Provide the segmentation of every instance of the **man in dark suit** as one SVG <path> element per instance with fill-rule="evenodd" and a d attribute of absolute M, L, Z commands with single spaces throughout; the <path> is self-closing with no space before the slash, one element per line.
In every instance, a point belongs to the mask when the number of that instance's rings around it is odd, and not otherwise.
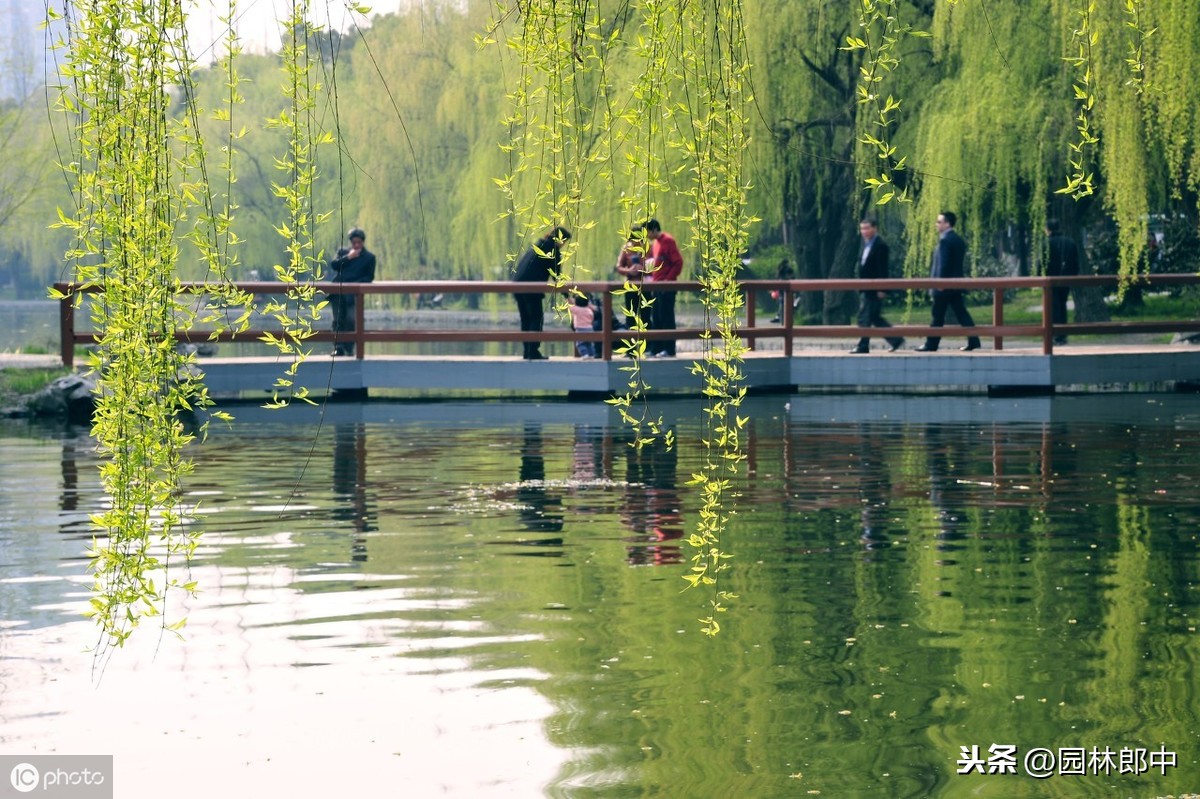
<path fill-rule="evenodd" d="M 1078 249 L 1073 239 L 1060 233 L 1058 221 L 1051 219 L 1046 222 L 1047 247 L 1046 276 L 1061 276 L 1078 275 L 1080 271 Z M 1057 286 L 1052 289 L 1052 321 L 1055 325 L 1068 323 L 1067 306 L 1070 294 L 1070 286 Z M 1054 336 L 1054 344 L 1066 344 L 1068 338 L 1064 335 Z"/>
<path fill-rule="evenodd" d="M 939 240 L 931 259 L 931 278 L 961 278 L 965 276 L 966 242 L 955 232 L 956 216 L 953 212 L 944 211 L 936 217 Z M 964 302 L 964 291 L 948 289 L 935 289 L 931 292 L 933 301 L 931 327 L 943 327 L 948 309 L 952 310 L 959 324 L 964 327 L 974 327 L 974 322 Z M 937 352 L 941 337 L 931 336 L 916 350 L 920 352 Z M 961 350 L 970 351 L 980 348 L 981 344 L 978 336 L 970 336 L 966 346 Z"/>
<path fill-rule="evenodd" d="M 858 275 L 860 279 L 869 280 L 886 279 L 889 275 L 889 247 L 878 235 L 877 224 L 875 218 L 867 217 L 860 222 L 859 228 L 863 243 L 859 256 L 859 266 Z M 860 294 L 860 305 L 857 321 L 859 327 L 867 328 L 871 327 L 888 328 L 892 326 L 882 315 L 882 302 L 886 292 L 871 290 L 862 290 Z M 850 354 L 864 354 L 869 352 L 869 336 L 862 336 L 856 347 L 850 350 Z M 886 337 L 890 351 L 896 351 L 904 342 L 903 337 Z"/>
<path fill-rule="evenodd" d="M 529 248 L 519 260 L 515 268 L 513 281 L 520 282 L 545 283 L 554 275 L 559 273 L 561 262 L 561 248 L 571 237 L 570 231 L 561 226 L 555 226 Z M 542 332 L 544 324 L 544 292 L 519 292 L 514 292 L 520 320 L 520 330 L 528 332 Z M 523 345 L 523 357 L 527 360 L 545 360 L 549 357 L 541 353 L 539 341 L 525 341 Z"/>

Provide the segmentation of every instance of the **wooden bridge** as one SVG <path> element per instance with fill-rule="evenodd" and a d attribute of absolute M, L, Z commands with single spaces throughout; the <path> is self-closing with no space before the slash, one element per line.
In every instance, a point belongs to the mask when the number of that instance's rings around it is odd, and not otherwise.
<path fill-rule="evenodd" d="M 1200 346 L 1147 343 L 1152 334 L 1200 332 L 1200 320 L 1051 324 L 1050 287 L 1116 286 L 1115 276 L 1086 276 L 1065 278 L 1031 278 L 745 281 L 741 326 L 736 331 L 750 349 L 741 368 L 751 390 L 913 391 L 1051 393 L 1058 389 L 1139 389 L 1200 385 Z M 356 343 L 354 357 L 331 357 L 335 334 L 325 329 L 312 335 L 311 355 L 299 368 L 295 381 L 315 394 L 343 392 L 359 396 L 374 388 L 396 393 L 486 392 L 509 395 L 556 394 L 608 395 L 625 393 L 634 362 L 619 353 L 624 342 L 634 339 L 678 339 L 680 357 L 638 360 L 644 382 L 655 392 L 699 393 L 703 380 L 693 369 L 713 333 L 680 302 L 680 328 L 673 331 L 620 331 L 612 325 L 620 282 L 579 282 L 571 285 L 601 300 L 603 330 L 573 333 L 564 321 L 539 334 L 518 331 L 515 312 L 491 314 L 487 326 L 434 329 L 412 325 L 414 320 L 447 311 L 389 314 L 381 321 L 364 307 L 373 296 L 511 294 L 517 286 L 510 282 L 440 281 L 390 281 L 367 284 L 313 284 L 327 294 L 355 294 L 356 331 L 337 334 L 339 341 Z M 936 287 L 992 293 L 992 322 L 970 330 L 985 341 L 982 350 L 958 352 L 966 331 L 956 326 L 898 325 L 885 332 L 910 339 L 906 348 L 888 353 L 878 329 L 871 329 L 878 346 L 865 356 L 847 353 L 864 330 L 852 325 L 797 325 L 792 315 L 793 298 L 804 292 L 880 290 L 923 292 Z M 198 358 L 210 392 L 216 396 L 262 396 L 290 363 L 277 355 Z M 96 333 L 76 326 L 85 315 L 76 306 L 77 295 L 99 292 L 97 288 L 59 284 L 63 364 L 73 365 L 76 346 L 96 342 Z M 1043 318 L 1035 324 L 1005 324 L 1005 291 L 1021 288 L 1041 290 Z M 253 342 L 278 329 L 260 328 L 237 333 L 182 329 L 175 334 L 180 343 Z M 518 354 L 521 341 L 561 342 L 564 355 L 544 361 L 524 361 Z M 757 296 L 779 292 L 780 321 L 761 324 Z M 1145 278 L 1145 288 L 1200 284 L 1194 275 L 1159 275 Z M 646 294 L 667 290 L 696 295 L 703 289 L 696 281 L 643 285 Z M 597 342 L 602 357 L 592 360 L 567 356 L 578 339 Z M 254 295 L 280 295 L 285 287 L 275 282 L 245 282 L 236 285 Z M 912 347 L 930 333 L 944 336 L 943 349 L 936 353 L 916 353 Z M 434 354 L 389 354 L 383 351 L 393 344 L 419 345 Z M 565 288 L 524 283 L 520 291 L 562 294 Z M 465 354 L 483 344 L 512 354 Z M 199 295 L 207 290 L 205 284 L 185 284 L 183 290 Z M 1070 345 L 1054 345 L 1058 336 L 1070 336 Z"/>

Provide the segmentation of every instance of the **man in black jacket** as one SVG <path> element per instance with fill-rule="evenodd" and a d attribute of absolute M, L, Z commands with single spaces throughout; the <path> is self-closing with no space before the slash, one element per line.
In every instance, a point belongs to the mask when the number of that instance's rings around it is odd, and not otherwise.
<path fill-rule="evenodd" d="M 1045 232 L 1048 238 L 1047 243 L 1048 255 L 1046 265 L 1046 276 L 1062 276 L 1079 275 L 1080 269 L 1078 249 L 1073 239 L 1060 233 L 1058 221 L 1051 219 L 1045 223 Z M 1070 294 L 1070 286 L 1057 286 L 1052 289 L 1052 321 L 1055 325 L 1068 323 L 1067 307 Z M 1054 344 L 1064 344 L 1068 341 L 1066 335 L 1058 335 L 1054 337 Z"/>
<path fill-rule="evenodd" d="M 547 283 L 552 273 L 558 274 L 561 262 L 561 246 L 571 238 L 571 233 L 564 227 L 556 226 L 535 242 L 520 258 L 515 269 L 514 280 L 518 282 Z M 520 318 L 520 330 L 527 332 L 542 332 L 544 312 L 543 307 L 544 293 L 520 293 L 514 292 Z M 525 341 L 523 345 L 523 357 L 527 360 L 544 360 L 548 357 L 540 352 L 540 341 Z"/>
<path fill-rule="evenodd" d="M 966 242 L 955 232 L 956 216 L 953 212 L 945 211 L 937 216 L 939 239 L 931 260 L 931 278 L 964 278 L 965 272 Z M 931 327 L 943 327 L 948 309 L 952 310 L 959 324 L 964 327 L 974 327 L 974 322 L 965 304 L 963 290 L 933 289 L 932 294 L 933 301 Z M 917 352 L 937 352 L 940 342 L 940 337 L 930 336 Z M 981 348 L 979 337 L 970 336 L 966 346 L 961 350 L 970 351 Z"/>
<path fill-rule="evenodd" d="M 876 220 L 870 216 L 861 221 L 859 227 L 863 242 L 863 246 L 860 252 L 858 275 L 860 279 L 868 280 L 885 279 L 889 276 L 889 247 L 878 235 Z M 860 305 L 857 321 L 858 326 L 865 328 L 872 327 L 887 328 L 892 326 L 882 315 L 882 302 L 886 292 L 871 290 L 862 290 L 860 294 Z M 864 354 L 869 352 L 869 336 L 862 336 L 856 347 L 850 350 L 850 354 Z M 903 337 L 886 337 L 890 351 L 896 351 L 904 342 Z"/>
<path fill-rule="evenodd" d="M 374 254 L 365 249 L 365 232 L 360 228 L 351 228 L 348 234 L 349 248 L 340 248 L 330 265 L 334 275 L 334 282 L 343 283 L 371 283 L 374 279 L 376 267 L 376 258 Z M 351 294 L 334 294 L 331 298 L 333 313 L 333 331 L 336 334 L 355 331 L 355 296 Z M 354 341 L 342 341 L 339 337 L 335 337 L 334 356 L 352 356 L 354 352 Z"/>

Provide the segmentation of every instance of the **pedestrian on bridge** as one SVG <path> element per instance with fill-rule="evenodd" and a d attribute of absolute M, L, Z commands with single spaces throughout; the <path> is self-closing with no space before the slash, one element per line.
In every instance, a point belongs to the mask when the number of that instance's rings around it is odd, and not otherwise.
<path fill-rule="evenodd" d="M 863 244 L 859 256 L 858 275 L 860 279 L 869 280 L 887 279 L 889 275 L 889 249 L 887 244 L 878 234 L 878 223 L 873 217 L 866 217 L 858 224 Z M 860 291 L 860 305 L 857 320 L 858 326 L 862 328 L 876 327 L 881 328 L 890 328 L 890 323 L 882 316 L 882 303 L 887 293 L 873 289 Z M 850 352 L 852 354 L 864 354 L 869 352 L 870 336 L 864 335 Z M 890 351 L 894 352 L 905 343 L 903 337 L 891 336 L 886 338 Z"/>
<path fill-rule="evenodd" d="M 651 243 L 650 257 L 645 260 L 644 271 L 649 282 L 658 283 L 678 281 L 683 268 L 683 259 L 675 238 L 662 230 L 659 220 L 651 218 L 644 223 L 645 234 Z M 647 300 L 650 305 L 650 329 L 655 330 L 676 330 L 676 293 L 672 290 L 653 292 Z M 646 357 L 672 358 L 676 356 L 676 341 L 672 339 L 656 339 L 649 342 Z"/>
<path fill-rule="evenodd" d="M 529 248 L 518 261 L 514 273 L 514 281 L 519 282 L 544 283 L 560 273 L 562 245 L 572 237 L 570 231 L 561 226 L 555 226 Z M 520 318 L 520 329 L 524 332 L 542 332 L 544 325 L 544 292 L 514 293 Z M 549 358 L 540 351 L 540 341 L 524 341 L 523 346 L 523 358 L 527 360 L 544 360 Z"/>
<path fill-rule="evenodd" d="M 1078 249 L 1073 239 L 1062 234 L 1057 220 L 1051 219 L 1046 221 L 1044 230 L 1047 238 L 1046 276 L 1074 276 L 1080 274 L 1080 266 Z M 1056 286 L 1051 289 L 1052 301 L 1052 321 L 1054 325 L 1066 324 L 1068 320 L 1068 303 L 1071 290 L 1069 286 Z M 1063 335 L 1055 335 L 1053 344 L 1067 344 L 1067 337 Z"/>
<path fill-rule="evenodd" d="M 329 264 L 334 274 L 334 283 L 370 283 L 374 280 L 376 268 L 376 256 L 365 248 L 366 231 L 355 226 L 346 234 L 350 247 L 339 248 L 337 255 Z M 334 344 L 334 356 L 354 356 L 355 342 L 343 340 L 340 334 L 355 332 L 355 294 L 338 294 L 332 296 Z"/>
<path fill-rule="evenodd" d="M 629 291 L 623 295 L 623 305 L 625 309 L 625 328 L 630 329 L 641 329 L 647 327 L 649 312 L 644 303 L 645 298 L 640 289 L 644 278 L 644 262 L 648 251 L 647 242 L 642 224 L 635 224 L 630 231 L 626 242 L 619 254 L 615 270 L 623 281 L 634 290 Z"/>
<path fill-rule="evenodd" d="M 938 215 L 936 222 L 939 238 L 931 259 L 931 278 L 965 278 L 965 259 L 967 247 L 965 242 L 955 229 L 957 218 L 953 212 L 944 211 Z M 953 312 L 958 322 L 963 327 L 974 327 L 974 322 L 966 306 L 962 290 L 937 288 L 932 290 L 932 316 L 931 327 L 943 327 L 948 310 Z M 929 336 L 921 347 L 915 348 L 920 352 L 936 352 L 940 344 L 940 336 Z M 964 352 L 979 349 L 981 345 L 979 337 L 973 335 L 968 337 L 967 345 L 961 348 Z"/>

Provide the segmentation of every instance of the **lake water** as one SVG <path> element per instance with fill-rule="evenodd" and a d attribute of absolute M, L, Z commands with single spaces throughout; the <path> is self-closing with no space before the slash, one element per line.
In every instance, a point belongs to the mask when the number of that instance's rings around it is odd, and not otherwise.
<path fill-rule="evenodd" d="M 58 353 L 60 349 L 60 340 L 58 303 L 50 300 L 0 300 L 0 352 L 12 352 L 17 351 Z"/>
<path fill-rule="evenodd" d="M 93 662 L 96 629 L 84 619 L 89 516 L 104 505 L 87 431 L 0 421 L 0 744 L 6 754 L 114 754 L 118 797 L 185 791 L 196 796 L 727 797 L 1154 797 L 1200 790 L 1200 501 L 1195 454 L 1200 446 L 1200 400 L 1182 395 L 1124 395 L 1000 400 L 938 397 L 757 397 L 749 403 L 748 475 L 723 547 L 734 554 L 725 587 L 737 594 L 715 640 L 698 632 L 708 596 L 683 589 L 699 498 L 686 484 L 701 460 L 698 402 L 656 404 L 679 437 L 675 451 L 631 450 L 626 432 L 601 403 L 366 403 L 272 412 L 236 406 L 237 422 L 195 447 L 186 498 L 201 504 L 202 545 L 190 570 L 202 593 L 166 608 L 169 621 L 188 617 L 182 642 L 147 625 L 103 663 Z M 1040 754 L 1051 754 L 1050 776 L 1035 779 Z"/>

